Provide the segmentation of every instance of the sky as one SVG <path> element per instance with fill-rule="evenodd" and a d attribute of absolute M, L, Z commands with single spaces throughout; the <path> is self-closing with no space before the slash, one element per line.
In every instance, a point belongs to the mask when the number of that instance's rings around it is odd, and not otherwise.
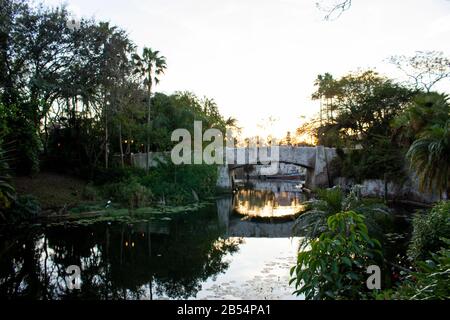
<path fill-rule="evenodd" d="M 294 132 L 301 122 L 318 112 L 318 104 L 310 99 L 314 89 L 313 83 L 318 74 L 328 72 L 338 77 L 350 72 L 370 68 L 395 79 L 402 80 L 402 74 L 385 61 L 389 56 L 401 54 L 411 55 L 418 50 L 440 50 L 450 57 L 450 0 L 353 0 L 351 8 L 333 21 L 324 21 L 325 13 L 316 7 L 317 0 L 144 0 L 43 0 L 50 6 L 65 3 L 75 16 L 108 21 L 125 29 L 138 47 L 147 46 L 158 50 L 167 58 L 168 68 L 156 91 L 169 93 L 186 90 L 215 99 L 223 116 L 237 118 L 245 136 L 270 133 L 281 138 L 288 131 Z M 276 119 L 271 128 L 261 129 L 261 125 L 270 117 Z M 450 82 L 443 82 L 436 89 L 449 92 Z M 335 0 L 322 0 L 322 6 L 331 5 Z"/>

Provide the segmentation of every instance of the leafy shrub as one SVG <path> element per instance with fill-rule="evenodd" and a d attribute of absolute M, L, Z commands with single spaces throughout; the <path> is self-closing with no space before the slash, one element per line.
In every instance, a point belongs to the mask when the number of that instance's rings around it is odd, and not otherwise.
<path fill-rule="evenodd" d="M 41 207 L 39 202 L 34 196 L 28 195 L 22 195 L 17 197 L 17 198 L 8 214 L 9 214 L 9 220 L 15 222 L 33 218 L 38 216 L 41 211 Z"/>
<path fill-rule="evenodd" d="M 137 208 L 144 207 L 151 204 L 152 198 L 152 193 L 149 189 L 142 185 L 136 182 L 133 182 L 127 186 L 123 192 L 128 199 L 128 207 L 132 209 Z"/>
<path fill-rule="evenodd" d="M 397 181 L 401 182 L 406 176 L 404 155 L 406 151 L 393 144 L 388 138 L 380 137 L 373 141 L 369 141 L 363 150 L 351 150 L 346 153 L 339 152 L 337 157 L 331 164 L 337 174 L 347 178 L 354 179 L 358 182 L 368 179 L 386 179 L 390 181 Z"/>
<path fill-rule="evenodd" d="M 205 198 L 211 196 L 215 191 L 217 175 L 217 167 L 210 165 L 196 165 L 192 166 L 186 165 L 176 166 L 172 164 L 165 164 L 161 163 L 157 168 L 153 168 L 150 172 L 139 180 L 141 184 L 151 189 L 154 195 L 159 199 L 163 199 L 167 203 L 176 205 L 196 202 L 192 190 L 201 198 Z"/>
<path fill-rule="evenodd" d="M 376 236 L 381 240 L 383 236 L 381 226 L 387 222 L 390 218 L 390 211 L 388 207 L 382 203 L 373 201 L 365 200 L 360 197 L 359 186 L 354 186 L 347 196 L 340 188 L 336 187 L 329 189 L 316 191 L 318 199 L 311 200 L 305 203 L 307 207 L 306 212 L 299 216 L 295 222 L 293 229 L 294 233 L 305 238 L 305 245 L 308 239 L 319 237 L 321 233 L 327 230 L 327 219 L 331 216 L 343 211 L 353 211 L 364 216 L 370 234 Z"/>
<path fill-rule="evenodd" d="M 99 194 L 98 191 L 92 182 L 88 184 L 87 184 L 84 189 L 83 188 L 82 195 L 83 199 L 91 201 L 94 201 L 98 199 L 99 198 Z"/>
<path fill-rule="evenodd" d="M 15 195 L 16 192 L 11 183 L 11 178 L 9 174 L 9 166 L 7 160 L 7 155 L 6 157 L 7 152 L 3 150 L 0 145 L 0 214 L 4 210 L 9 209 L 14 201 Z"/>
<path fill-rule="evenodd" d="M 165 163 L 161 162 L 156 168 L 151 168 L 148 174 L 144 170 L 136 168 L 118 168 L 106 170 L 102 169 L 97 170 L 95 177 L 95 183 L 101 186 L 103 196 L 124 204 L 129 204 L 129 200 L 134 197 L 137 202 L 149 203 L 151 199 L 156 200 L 171 205 L 179 205 L 193 203 L 197 201 L 195 194 L 202 199 L 206 198 L 215 193 L 217 174 L 217 167 L 212 165 L 197 165 L 193 166 L 187 165 L 175 166 L 169 161 Z M 146 195 L 142 197 L 137 194 Z M 142 189 L 141 185 L 147 189 Z M 150 189 L 152 193 L 148 193 Z"/>
<path fill-rule="evenodd" d="M 97 168 L 94 175 L 94 181 L 96 185 L 103 185 L 113 183 L 125 182 L 136 177 L 141 177 L 147 175 L 144 169 L 137 168 L 133 167 L 126 167 L 124 168 L 111 168 L 107 169 L 103 168 Z"/>
<path fill-rule="evenodd" d="M 10 163 L 11 167 L 16 173 L 25 175 L 37 173 L 39 170 L 39 155 L 42 150 L 42 144 L 37 132 L 36 126 L 33 120 L 34 118 L 35 106 L 30 103 L 21 102 L 17 104 L 11 104 L 5 105 L 0 103 L 0 121 L 4 130 L 2 139 L 7 143 L 13 143 L 14 147 L 11 151 L 11 157 L 15 160 Z"/>
<path fill-rule="evenodd" d="M 409 258 L 414 261 L 425 260 L 429 258 L 432 252 L 435 252 L 441 248 L 444 244 L 441 238 L 447 237 L 450 233 L 450 201 L 446 201 L 438 204 L 426 214 L 416 214 L 413 220 L 413 232 L 411 242 L 408 251 Z"/>
<path fill-rule="evenodd" d="M 367 227 L 364 222 L 364 217 L 352 211 L 347 211 L 330 216 L 327 221 L 328 230 L 321 234 L 318 239 L 313 239 L 309 241 L 310 250 L 303 251 L 298 254 L 297 265 L 291 269 L 291 284 L 295 283 L 296 289 L 295 294 L 299 295 L 304 294 L 307 300 L 326 299 L 362 299 L 366 297 L 366 291 L 367 267 L 378 264 L 382 261 L 381 246 L 378 241 L 369 237 Z"/>
<path fill-rule="evenodd" d="M 450 299 L 450 240 L 446 239 L 441 239 L 445 246 L 439 252 L 431 254 L 431 259 L 426 261 L 421 261 L 417 263 L 418 271 L 413 273 L 406 279 L 392 296 L 393 299 L 410 300 L 445 300 Z"/>
<path fill-rule="evenodd" d="M 132 179 L 127 182 L 112 183 L 106 185 L 102 187 L 104 197 L 112 200 L 126 206 L 130 208 L 137 208 L 146 206 L 151 204 L 153 196 L 151 190 L 142 185 L 135 180 Z"/>

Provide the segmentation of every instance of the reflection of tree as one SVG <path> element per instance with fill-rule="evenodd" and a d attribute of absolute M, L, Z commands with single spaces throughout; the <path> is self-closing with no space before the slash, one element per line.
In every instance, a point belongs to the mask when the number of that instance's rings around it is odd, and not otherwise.
<path fill-rule="evenodd" d="M 195 296 L 201 288 L 202 282 L 228 269 L 228 263 L 223 259 L 226 255 L 237 251 L 240 241 L 220 238 L 221 230 L 218 226 L 217 217 L 209 211 L 186 215 L 172 221 L 166 229 L 147 224 L 123 225 L 113 225 L 99 224 L 94 226 L 73 228 L 57 227 L 48 229 L 44 236 L 36 234 L 8 245 L 8 241 L 1 241 L 0 253 L 5 251 L 1 257 L 0 268 L 0 297 L 24 297 L 34 299 L 64 299 L 71 298 L 94 299 L 138 299 L 152 295 L 174 298 L 187 298 Z M 65 283 L 65 269 L 71 265 L 79 265 L 82 269 L 82 292 L 68 292 Z M 154 233 L 148 233 L 152 226 Z"/>
<path fill-rule="evenodd" d="M 165 295 L 171 298 L 180 298 L 185 299 L 196 295 L 201 288 L 201 283 L 205 281 L 212 276 L 214 277 L 228 268 L 228 262 L 222 260 L 226 254 L 236 252 L 241 240 L 210 238 L 210 241 L 200 242 L 196 241 L 188 243 L 183 240 L 179 243 L 175 243 L 169 244 L 164 254 L 168 254 L 165 262 L 161 261 L 160 268 L 156 276 L 157 280 L 157 291 L 158 295 Z M 178 244 L 188 244 L 187 247 L 183 245 Z M 183 268 L 178 267 L 182 264 Z M 185 252 L 189 252 L 188 256 Z"/>

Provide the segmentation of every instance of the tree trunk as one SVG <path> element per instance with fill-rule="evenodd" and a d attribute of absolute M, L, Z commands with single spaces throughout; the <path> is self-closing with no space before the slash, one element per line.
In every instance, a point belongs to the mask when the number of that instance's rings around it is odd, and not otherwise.
<path fill-rule="evenodd" d="M 442 201 L 446 201 L 450 198 L 448 197 L 449 193 L 448 182 L 449 181 L 448 176 L 444 186 L 444 190 L 441 192 L 441 196 L 440 197 Z"/>
<path fill-rule="evenodd" d="M 320 101 L 320 126 L 322 126 L 323 122 L 323 99 L 321 96 Z"/>
<path fill-rule="evenodd" d="M 147 124 L 147 145 L 146 166 L 146 171 L 148 174 L 149 170 L 149 163 L 150 143 L 150 134 L 151 114 L 151 91 L 152 87 L 151 76 L 151 68 L 149 68 L 148 81 L 148 105 Z"/>
<path fill-rule="evenodd" d="M 48 121 L 47 112 L 44 117 L 44 149 L 44 153 L 47 157 L 48 153 L 48 142 L 49 138 L 48 129 Z"/>
<path fill-rule="evenodd" d="M 105 93 L 104 99 L 104 103 L 105 121 L 105 167 L 107 170 L 109 166 L 108 159 L 109 152 L 108 133 L 108 125 L 107 106 L 106 95 Z"/>
<path fill-rule="evenodd" d="M 121 165 L 123 169 L 124 167 L 124 155 L 123 151 L 122 136 L 122 127 L 120 122 L 119 125 L 119 142 L 121 157 Z"/>

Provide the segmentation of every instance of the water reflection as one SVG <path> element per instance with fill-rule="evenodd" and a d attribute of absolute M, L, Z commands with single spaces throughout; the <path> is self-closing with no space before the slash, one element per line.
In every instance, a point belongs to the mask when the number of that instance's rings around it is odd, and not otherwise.
<path fill-rule="evenodd" d="M 93 299 L 149 299 L 163 297 L 174 299 L 194 297 L 201 288 L 201 284 L 209 278 L 227 269 L 229 263 L 222 259 L 224 255 L 236 252 L 241 239 L 223 239 L 216 217 L 207 212 L 200 212 L 167 223 L 167 226 L 154 226 L 152 222 L 132 225 L 114 225 L 100 224 L 88 227 L 57 227 L 32 231 L 28 237 L 11 240 L 1 238 L 0 277 L 0 294 L 1 298 L 58 299 L 74 298 Z M 67 291 L 65 280 L 65 269 L 71 265 L 79 265 L 82 270 L 82 291 Z M 202 233 L 198 229 L 198 225 L 192 221 L 201 221 Z"/>
<path fill-rule="evenodd" d="M 256 181 L 249 187 L 244 187 L 237 192 L 234 199 L 234 208 L 237 213 L 252 218 L 279 218 L 293 216 L 302 211 L 304 208 L 305 195 L 300 192 L 298 183 L 292 182 L 260 182 Z"/>
<path fill-rule="evenodd" d="M 249 221 L 235 214 L 236 201 L 247 203 L 254 211 L 265 212 L 265 208 L 273 204 L 273 208 L 296 208 L 301 205 L 301 195 L 290 189 L 294 185 L 268 183 L 264 186 L 254 186 L 259 188 L 268 187 L 267 193 L 253 193 L 248 190 L 235 196 L 218 199 L 216 206 L 193 213 L 182 214 L 165 219 L 130 224 L 112 223 L 101 223 L 89 226 L 74 226 L 36 227 L 29 230 L 11 231 L 7 229 L 0 230 L 0 299 L 145 299 L 248 298 L 292 298 L 292 288 L 288 287 L 289 269 L 294 262 L 296 254 L 295 241 L 290 240 L 292 221 L 274 223 Z M 81 266 L 81 291 L 69 291 L 65 282 L 66 268 L 71 265 Z"/>

